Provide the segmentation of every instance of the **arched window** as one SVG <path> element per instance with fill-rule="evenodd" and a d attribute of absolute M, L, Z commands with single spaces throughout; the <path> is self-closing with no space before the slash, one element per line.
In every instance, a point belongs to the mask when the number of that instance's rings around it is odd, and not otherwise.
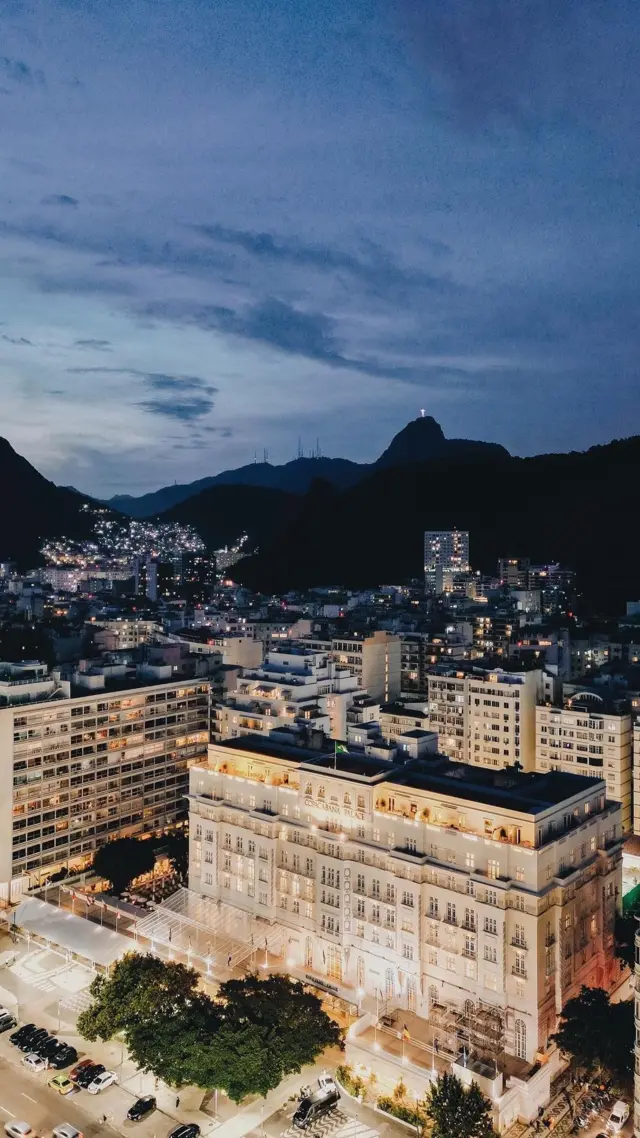
<path fill-rule="evenodd" d="M 515 1053 L 518 1058 L 522 1059 L 526 1059 L 527 1055 L 526 1025 L 524 1020 L 520 1019 L 516 1019 L 515 1024 Z"/>
<path fill-rule="evenodd" d="M 437 986 L 431 985 L 428 990 L 429 1006 L 430 1009 L 438 1003 L 438 990 Z"/>
<path fill-rule="evenodd" d="M 312 783 L 311 784 L 310 782 L 306 784 L 305 791 L 305 795 L 308 797 L 312 796 L 313 792 L 313 788 Z"/>
<path fill-rule="evenodd" d="M 311 937 L 307 937 L 305 941 L 305 967 L 309 968 L 313 968 L 313 942 Z"/>
<path fill-rule="evenodd" d="M 466 1000 L 464 1006 L 464 1014 L 465 1018 L 470 1019 L 474 1016 L 475 1012 L 475 1006 L 473 1000 Z"/>

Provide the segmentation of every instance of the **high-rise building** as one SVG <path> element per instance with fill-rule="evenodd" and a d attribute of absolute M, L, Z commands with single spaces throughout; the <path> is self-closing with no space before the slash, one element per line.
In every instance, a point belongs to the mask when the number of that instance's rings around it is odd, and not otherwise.
<path fill-rule="evenodd" d="M 469 532 L 454 530 L 449 531 L 426 531 L 424 535 L 424 560 L 425 588 L 427 592 L 439 594 L 451 591 L 453 587 L 453 578 L 457 575 L 470 573 L 469 554 Z"/>
<path fill-rule="evenodd" d="M 556 770 L 602 778 L 606 781 L 608 798 L 621 803 L 623 832 L 629 835 L 633 826 L 632 788 L 633 774 L 633 743 L 632 720 L 629 709 L 611 706 L 605 697 L 591 689 L 576 692 L 564 700 L 563 707 L 537 706 L 536 711 L 536 768 L 541 771 Z"/>
<path fill-rule="evenodd" d="M 116 668 L 113 680 L 95 670 L 85 675 L 85 690 L 47 675 L 43 666 L 31 675 L 4 666 L 0 695 L 0 902 L 14 899 L 25 888 L 37 884 L 59 868 L 82 869 L 91 861 L 94 851 L 109 838 L 132 835 L 140 836 L 172 826 L 181 814 L 190 765 L 205 756 L 209 737 L 209 681 L 176 679 L 161 683 L 122 674 Z"/>
<path fill-rule="evenodd" d="M 463 1046 L 471 1058 L 494 1059 L 504 1053 L 530 1063 L 547 1044 L 563 1005 L 586 983 L 611 988 L 620 975 L 613 951 L 613 926 L 621 881 L 621 825 L 619 804 L 607 801 L 605 781 L 558 773 L 499 772 L 455 764 L 438 755 L 399 764 L 364 753 L 335 754 L 332 746 L 317 750 L 292 745 L 292 732 L 274 732 L 268 739 L 252 736 L 209 747 L 208 760 L 190 771 L 190 890 L 222 904 L 225 913 L 250 918 L 250 928 L 279 936 L 282 961 L 291 973 L 351 1001 L 379 1000 L 379 1011 L 405 1009 L 438 1024 L 444 1051 L 450 1033 L 454 1059 Z"/>
<path fill-rule="evenodd" d="M 448 756 L 474 765 L 500 767 L 518 764 L 526 771 L 535 770 L 535 726 L 536 704 L 543 691 L 543 673 L 539 670 L 509 672 L 504 670 L 475 667 L 468 670 L 438 669 L 428 676 L 428 704 L 431 729 L 438 732 L 440 750 Z"/>
<path fill-rule="evenodd" d="M 371 698 L 382 703 L 389 702 L 399 697 L 401 689 L 402 663 L 402 642 L 400 636 L 389 632 L 379 630 L 367 636 L 334 637 L 330 647 L 331 656 L 337 664 L 347 667 L 357 676 L 360 688 L 365 688 Z"/>

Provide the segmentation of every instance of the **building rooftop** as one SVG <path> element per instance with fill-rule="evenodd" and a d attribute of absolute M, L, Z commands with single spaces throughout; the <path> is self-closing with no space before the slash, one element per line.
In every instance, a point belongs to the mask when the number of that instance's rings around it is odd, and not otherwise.
<path fill-rule="evenodd" d="M 404 716 L 406 717 L 420 719 L 429 719 L 428 713 L 418 709 L 410 708 L 399 702 L 393 702 L 382 705 L 380 709 L 381 714 Z"/>
<path fill-rule="evenodd" d="M 418 790 L 449 795 L 479 802 L 491 806 L 537 815 L 574 797 L 594 789 L 601 779 L 555 771 L 547 772 L 525 772 L 510 770 L 495 771 L 462 763 L 450 762 L 439 766 L 420 760 L 393 771 L 389 781 Z"/>

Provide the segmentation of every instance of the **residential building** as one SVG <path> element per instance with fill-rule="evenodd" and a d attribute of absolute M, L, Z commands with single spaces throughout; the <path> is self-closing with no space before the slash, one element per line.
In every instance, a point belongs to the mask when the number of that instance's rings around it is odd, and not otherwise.
<path fill-rule="evenodd" d="M 348 667 L 358 679 L 359 686 L 367 691 L 370 697 L 384 703 L 398 698 L 401 690 L 402 643 L 399 635 L 379 630 L 367 636 L 335 637 L 331 643 L 331 655 L 337 664 Z"/>
<path fill-rule="evenodd" d="M 26 887 L 38 883 L 59 869 L 78 870 L 88 865 L 96 849 L 110 837 L 151 834 L 176 824 L 182 810 L 190 765 L 204 758 L 209 738 L 209 680 L 174 680 L 158 683 L 114 667 L 112 678 L 94 669 L 83 678 L 81 687 L 60 681 L 40 665 L 29 665 L 34 677 L 16 673 L 0 682 L 0 752 L 4 756 L 0 772 L 0 901 L 13 899 Z"/>
<path fill-rule="evenodd" d="M 459 531 L 455 529 L 450 531 L 426 531 L 424 535 L 424 557 L 425 591 L 438 594 L 452 591 L 454 576 L 469 573 L 470 569 L 469 556 L 469 531 Z"/>
<path fill-rule="evenodd" d="M 452 758 L 475 765 L 501 767 L 517 764 L 526 771 L 535 770 L 535 713 L 537 701 L 543 689 L 543 673 L 538 669 L 523 671 L 490 670 L 474 667 L 466 670 L 436 669 L 428 678 L 428 704 L 431 729 L 438 732 L 440 750 Z"/>
<path fill-rule="evenodd" d="M 633 777 L 632 781 L 633 807 L 633 833 L 640 836 L 640 718 L 636 717 L 633 721 Z"/>
<path fill-rule="evenodd" d="M 417 703 L 412 704 L 392 703 L 383 705 L 380 709 L 379 718 L 380 733 L 386 741 L 393 743 L 408 731 L 417 730 L 430 730 L 430 723 L 428 707 Z"/>
<path fill-rule="evenodd" d="M 257 669 L 245 669 L 238 678 L 236 688 L 222 701 L 215 702 L 212 712 L 211 726 L 213 737 L 219 740 L 257 733 L 267 735 L 276 728 L 300 723 L 311 729 L 325 731 L 335 739 L 345 740 L 347 731 L 347 711 L 360 691 L 358 679 L 349 669 L 335 664 L 331 656 L 291 645 L 267 653 L 264 661 Z"/>
<path fill-rule="evenodd" d="M 156 621 L 146 620 L 132 620 L 124 618 L 88 622 L 87 628 L 94 630 L 93 638 L 95 646 L 102 651 L 113 651 L 134 649 L 145 643 L 153 640 L 162 634 L 162 625 Z"/>
<path fill-rule="evenodd" d="M 634 978 L 635 1000 L 634 1004 L 635 1022 L 635 1063 L 634 1086 L 634 1108 L 633 1112 L 634 1138 L 640 1138 L 640 925 L 635 937 L 635 959 Z"/>
<path fill-rule="evenodd" d="M 611 706 L 605 696 L 589 688 L 569 696 L 560 707 L 540 706 L 536 707 L 536 770 L 557 770 L 603 778 L 606 782 L 608 798 L 621 803 L 623 833 L 630 834 L 633 824 L 632 792 L 633 788 L 633 742 L 632 719 L 628 705 Z"/>
<path fill-rule="evenodd" d="M 453 662 L 470 657 L 471 637 L 466 641 L 464 636 L 458 630 L 449 630 L 441 635 L 423 632 L 411 632 L 402 634 L 401 655 L 401 696 L 406 699 L 426 699 L 428 694 L 427 678 L 429 670 L 438 662 Z"/>
<path fill-rule="evenodd" d="M 400 1008 L 443 1025 L 441 1054 L 455 1058 L 463 1046 L 469 1056 L 493 1060 L 505 1053 L 529 1064 L 546 1048 L 562 1007 L 585 983 L 610 988 L 620 977 L 613 950 L 613 928 L 621 879 L 621 821 L 619 804 L 607 801 L 605 780 L 563 774 L 492 771 L 451 762 L 438 754 L 414 761 L 389 761 L 365 753 L 335 754 L 331 745 L 318 749 L 296 746 L 292 731 L 210 745 L 208 759 L 190 771 L 190 891 L 223 904 L 226 913 L 249 914 L 260 945 L 270 930 L 279 930 L 281 963 L 290 973 L 354 1003 L 366 1000 L 378 1014 Z"/>

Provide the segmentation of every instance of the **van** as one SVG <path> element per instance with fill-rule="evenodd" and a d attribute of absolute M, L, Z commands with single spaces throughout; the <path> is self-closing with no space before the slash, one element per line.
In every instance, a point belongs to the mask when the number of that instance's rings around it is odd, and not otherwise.
<path fill-rule="evenodd" d="M 293 1116 L 293 1125 L 300 1129 L 305 1129 L 325 1115 L 335 1110 L 340 1099 L 340 1094 L 334 1080 L 324 1076 L 319 1082 L 318 1088 L 303 1098 L 300 1102 Z"/>
<path fill-rule="evenodd" d="M 614 1103 L 608 1120 L 606 1126 L 607 1131 L 612 1134 L 616 1134 L 620 1132 L 629 1118 L 630 1108 L 624 1101 L 619 1100 Z"/>

